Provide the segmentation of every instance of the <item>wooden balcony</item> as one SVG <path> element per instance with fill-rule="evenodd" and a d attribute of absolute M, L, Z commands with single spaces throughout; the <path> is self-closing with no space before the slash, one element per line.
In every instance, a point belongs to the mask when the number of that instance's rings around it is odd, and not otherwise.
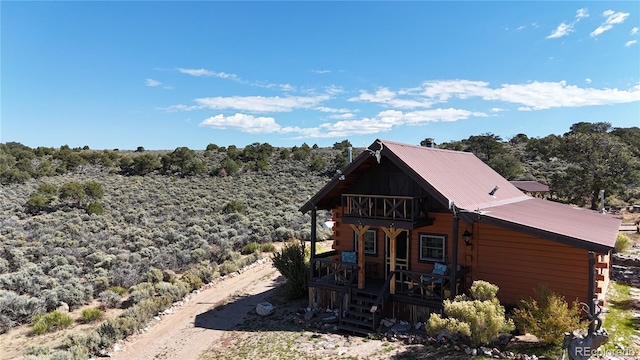
<path fill-rule="evenodd" d="M 412 229 L 433 224 L 433 219 L 428 218 L 427 205 L 427 197 L 392 196 L 378 195 L 354 194 L 342 194 L 342 218 L 344 223 L 403 228 Z"/>

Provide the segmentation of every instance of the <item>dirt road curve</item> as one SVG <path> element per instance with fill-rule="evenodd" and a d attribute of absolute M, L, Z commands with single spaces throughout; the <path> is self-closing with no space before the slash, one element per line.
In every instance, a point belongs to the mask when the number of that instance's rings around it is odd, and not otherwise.
<path fill-rule="evenodd" d="M 242 322 L 245 315 L 250 311 L 255 310 L 256 304 L 265 300 L 273 288 L 283 281 L 278 271 L 273 267 L 271 262 L 267 261 L 235 277 L 220 282 L 214 286 L 192 297 L 189 302 L 158 322 L 154 322 L 148 332 L 130 337 L 119 351 L 112 352 L 113 359 L 121 360 L 168 359 L 178 359 L 183 360 L 196 359 L 225 333 L 225 331 Z"/>

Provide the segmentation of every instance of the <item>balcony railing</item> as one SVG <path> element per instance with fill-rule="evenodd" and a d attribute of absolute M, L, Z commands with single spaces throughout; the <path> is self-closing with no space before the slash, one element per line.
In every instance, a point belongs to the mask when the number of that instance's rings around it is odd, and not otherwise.
<path fill-rule="evenodd" d="M 342 213 L 344 218 L 356 218 L 397 221 L 412 222 L 427 219 L 427 197 L 390 196 L 380 195 L 350 194 L 342 194 Z"/>

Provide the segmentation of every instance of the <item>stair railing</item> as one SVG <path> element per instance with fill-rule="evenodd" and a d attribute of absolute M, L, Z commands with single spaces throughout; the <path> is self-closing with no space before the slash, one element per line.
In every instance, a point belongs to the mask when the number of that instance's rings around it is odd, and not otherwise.
<path fill-rule="evenodd" d="M 353 286 L 356 281 L 359 267 L 354 264 L 351 270 L 351 275 L 348 280 L 344 288 L 340 292 L 338 296 L 337 301 L 339 305 L 339 315 L 338 319 L 340 324 L 342 323 L 343 303 L 344 297 L 348 290 L 351 298 L 351 291 Z"/>

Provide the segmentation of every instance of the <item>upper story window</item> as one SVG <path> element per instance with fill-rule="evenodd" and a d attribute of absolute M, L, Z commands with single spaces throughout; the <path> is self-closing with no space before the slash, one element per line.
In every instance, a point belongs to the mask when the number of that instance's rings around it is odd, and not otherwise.
<path fill-rule="evenodd" d="M 368 255 L 377 255 L 377 230 L 373 229 L 371 230 L 367 230 L 364 236 L 364 253 Z M 358 251 L 358 234 L 354 232 L 354 247 L 355 251 Z"/>
<path fill-rule="evenodd" d="M 419 260 L 424 261 L 445 262 L 445 249 L 446 237 L 442 235 L 420 234 Z"/>

